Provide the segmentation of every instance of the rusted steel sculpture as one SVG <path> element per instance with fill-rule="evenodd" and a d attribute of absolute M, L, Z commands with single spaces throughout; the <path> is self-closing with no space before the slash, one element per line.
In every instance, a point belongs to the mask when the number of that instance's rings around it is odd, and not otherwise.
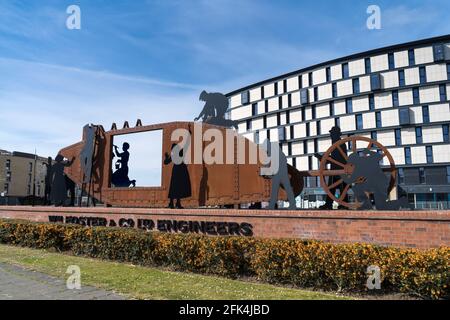
<path fill-rule="evenodd" d="M 75 158 L 74 164 L 64 170 L 67 176 L 86 191 L 88 195 L 110 206 L 160 208 L 167 207 L 172 165 L 164 165 L 164 155 L 171 152 L 172 145 L 171 136 L 174 130 L 182 128 L 188 130 L 195 125 L 191 122 L 176 122 L 145 126 L 139 120 L 137 126 L 131 129 L 127 122 L 121 130 L 114 123 L 111 130 L 106 132 L 102 126 L 97 126 L 92 168 L 92 175 L 88 183 L 83 183 L 83 174 L 79 157 L 87 138 L 83 137 L 82 141 L 61 150 L 60 154 L 69 159 Z M 270 201 L 271 180 L 263 178 L 260 174 L 262 163 L 249 164 L 248 152 L 246 152 L 245 164 L 215 164 L 189 164 L 188 168 L 192 189 L 192 196 L 183 201 L 183 207 L 187 208 L 223 206 L 236 206 L 243 204 L 266 202 Z M 163 138 L 161 156 L 162 178 L 160 187 L 149 187 L 119 188 L 111 186 L 112 167 L 113 137 L 117 135 L 154 131 L 163 130 Z M 350 209 L 358 209 L 362 203 L 344 201 L 346 194 L 351 190 L 351 185 L 346 185 L 343 193 L 337 197 L 329 191 L 338 185 L 344 183 L 343 178 L 339 179 L 331 185 L 327 185 L 328 177 L 347 175 L 353 172 L 352 164 L 337 163 L 331 156 L 334 150 L 340 150 L 343 144 L 350 144 L 353 153 L 363 149 L 371 149 L 379 152 L 388 159 L 389 166 L 383 169 L 390 177 L 389 192 L 396 186 L 396 170 L 393 158 L 387 149 L 376 141 L 365 137 L 353 136 L 341 140 L 330 147 L 321 158 L 319 170 L 311 171 L 300 171 L 289 165 L 288 170 L 295 197 L 301 194 L 304 184 L 304 177 L 319 177 L 324 191 L 337 203 Z M 245 149 L 249 150 L 250 146 L 260 148 L 252 142 L 234 132 L 233 152 L 236 158 L 237 150 L 237 139 L 245 139 Z M 219 130 L 226 136 L 225 128 L 203 123 L 201 134 L 212 128 Z M 287 194 L 281 189 L 279 196 L 279 200 L 287 200 Z M 343 169 L 333 170 L 329 169 L 331 162 L 337 165 Z M 202 150 L 210 143 L 203 141 Z M 192 136 L 193 141 L 197 140 L 194 132 Z"/>
<path fill-rule="evenodd" d="M 164 153 L 170 153 L 172 144 L 171 137 L 173 130 L 182 128 L 188 130 L 195 125 L 191 122 L 180 122 L 143 126 L 139 122 L 138 126 L 131 128 L 127 125 L 120 129 L 113 125 L 112 130 L 105 132 L 102 126 L 97 126 L 97 132 L 93 157 L 92 174 L 89 184 L 84 184 L 79 155 L 85 143 L 86 137 L 82 141 L 62 149 L 59 153 L 69 159 L 75 158 L 74 163 L 66 169 L 66 175 L 85 190 L 91 196 L 99 201 L 112 206 L 135 207 L 167 207 L 169 201 L 168 196 L 172 168 L 172 164 L 164 165 Z M 246 152 L 245 164 L 219 164 L 189 164 L 188 168 L 192 189 L 192 196 L 183 201 L 183 207 L 190 208 L 209 206 L 228 206 L 269 201 L 271 186 L 270 181 L 260 176 L 261 163 L 249 164 L 248 152 Z M 111 186 L 112 167 L 113 136 L 144 132 L 162 129 L 163 140 L 161 154 L 162 180 L 161 187 L 150 187 L 120 188 Z M 300 172 L 290 165 L 289 170 L 291 182 L 296 196 L 300 194 L 303 188 L 303 178 Z M 257 147 L 254 143 L 234 133 L 233 153 L 236 157 L 238 137 L 245 140 L 247 150 L 250 145 Z M 226 128 L 206 124 L 202 124 L 202 133 L 211 128 L 222 131 L 224 137 Z M 288 198 L 283 190 L 279 194 L 280 200 Z M 203 141 L 203 149 L 210 143 Z M 195 131 L 191 140 L 196 141 Z"/>

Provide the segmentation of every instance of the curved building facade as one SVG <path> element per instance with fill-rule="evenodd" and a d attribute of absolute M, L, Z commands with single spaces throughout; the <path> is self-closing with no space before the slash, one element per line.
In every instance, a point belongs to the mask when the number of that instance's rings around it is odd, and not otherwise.
<path fill-rule="evenodd" d="M 228 94 L 230 101 L 230 118 L 239 122 L 238 132 L 256 143 L 261 143 L 267 138 L 273 141 L 279 141 L 290 163 L 302 171 L 317 170 L 320 164 L 313 154 L 326 151 L 331 144 L 329 130 L 336 125 L 340 127 L 344 137 L 354 135 L 363 136 L 375 139 L 388 148 L 394 158 L 398 171 L 399 192 L 407 194 L 410 202 L 417 208 L 450 208 L 450 141 L 449 134 L 450 112 L 450 35 L 387 47 L 357 54 L 323 63 L 251 85 Z M 300 207 L 317 207 L 326 197 L 316 177 L 308 177 L 299 203 Z"/>

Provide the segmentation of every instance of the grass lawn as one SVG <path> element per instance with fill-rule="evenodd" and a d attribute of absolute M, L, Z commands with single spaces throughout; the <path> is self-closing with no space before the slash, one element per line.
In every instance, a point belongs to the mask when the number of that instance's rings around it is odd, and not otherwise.
<path fill-rule="evenodd" d="M 350 299 L 350 298 L 331 294 L 280 287 L 264 284 L 233 280 L 211 276 L 205 276 L 189 273 L 172 272 L 151 268 L 87 258 L 73 256 L 41 250 L 0 245 L 0 262 L 17 265 L 61 278 L 67 278 L 66 270 L 69 265 L 76 265 L 80 266 L 82 284 L 89 285 L 117 292 L 136 299 L 250 299 L 265 299 L 269 300 L 274 299 L 310 300 Z"/>

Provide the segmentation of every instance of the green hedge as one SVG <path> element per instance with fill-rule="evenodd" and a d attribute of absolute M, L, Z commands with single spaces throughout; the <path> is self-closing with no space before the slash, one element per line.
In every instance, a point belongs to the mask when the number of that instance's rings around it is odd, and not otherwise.
<path fill-rule="evenodd" d="M 71 251 L 72 254 L 149 266 L 158 266 L 169 267 L 176 270 L 218 275 L 234 278 L 245 276 L 257 277 L 259 280 L 271 283 L 346 292 L 377 292 L 367 290 L 367 267 L 373 265 L 381 267 L 382 293 L 400 292 L 435 299 L 450 298 L 450 247 L 426 250 L 405 249 L 362 244 L 331 244 L 314 241 L 263 239 L 240 237 L 211 237 L 207 236 L 145 232 L 141 230 L 98 227 L 86 228 L 81 226 L 6 220 L 0 220 L 0 243 L 17 245 L 41 249 L 53 248 L 59 251 Z"/>

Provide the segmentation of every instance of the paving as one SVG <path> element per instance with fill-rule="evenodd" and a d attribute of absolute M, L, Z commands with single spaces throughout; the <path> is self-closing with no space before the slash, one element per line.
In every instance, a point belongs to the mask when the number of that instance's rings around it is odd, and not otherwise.
<path fill-rule="evenodd" d="M 126 299 L 125 297 L 113 292 L 104 290 L 90 286 L 81 286 L 81 289 L 68 289 L 66 285 L 66 280 L 50 276 L 42 273 L 29 270 L 18 266 L 0 263 L 0 300 L 122 300 Z"/>

